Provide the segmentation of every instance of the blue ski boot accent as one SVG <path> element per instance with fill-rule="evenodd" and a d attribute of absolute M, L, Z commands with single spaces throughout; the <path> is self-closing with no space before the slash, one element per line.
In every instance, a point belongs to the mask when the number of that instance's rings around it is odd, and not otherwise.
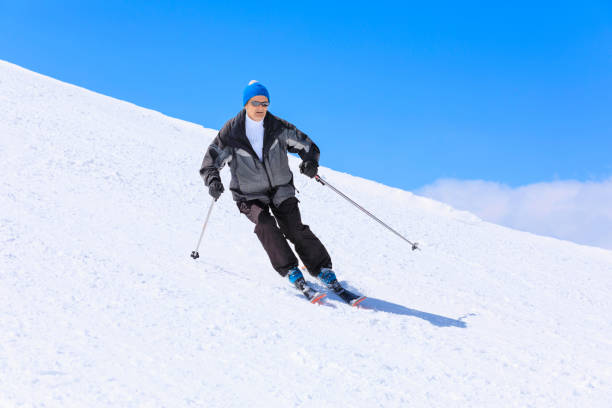
<path fill-rule="evenodd" d="M 296 267 L 289 270 L 287 276 L 289 280 L 297 289 L 301 291 L 306 298 L 312 303 L 316 303 L 321 301 L 326 295 L 325 293 L 321 293 L 317 292 L 310 288 L 310 287 L 305 280 L 300 270 Z"/>
<path fill-rule="evenodd" d="M 300 270 L 296 267 L 289 270 L 287 276 L 290 282 L 295 285 L 296 283 L 300 278 L 304 280 L 303 275 Z"/>
<path fill-rule="evenodd" d="M 318 276 L 319 280 L 324 283 L 327 287 L 337 293 L 341 292 L 344 290 L 338 281 L 334 272 L 329 268 L 322 268 Z"/>
<path fill-rule="evenodd" d="M 319 279 L 327 286 L 331 288 L 331 286 L 335 280 L 337 283 L 337 279 L 335 274 L 332 269 L 326 268 L 321 268 L 321 270 L 318 276 Z"/>

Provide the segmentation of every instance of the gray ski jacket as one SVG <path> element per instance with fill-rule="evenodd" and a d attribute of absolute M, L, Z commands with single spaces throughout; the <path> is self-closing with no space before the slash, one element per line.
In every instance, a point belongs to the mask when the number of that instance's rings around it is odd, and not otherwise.
<path fill-rule="evenodd" d="M 259 200 L 267 204 L 271 202 L 277 207 L 288 198 L 295 196 L 295 189 L 293 185 L 293 176 L 288 164 L 287 152 L 296 153 L 305 161 L 314 161 L 318 163 L 320 153 L 318 148 L 307 135 L 300 131 L 292 124 L 275 116 L 268 112 L 264 119 L 264 140 L 262 160 L 256 154 L 246 136 L 245 124 L 246 110 L 243 109 L 233 118 L 228 121 L 222 128 L 207 150 L 200 169 L 200 173 L 207 187 L 214 179 L 220 180 L 219 172 L 227 163 L 230 167 L 231 175 L 230 189 L 234 200 L 238 202 L 242 201 Z"/>

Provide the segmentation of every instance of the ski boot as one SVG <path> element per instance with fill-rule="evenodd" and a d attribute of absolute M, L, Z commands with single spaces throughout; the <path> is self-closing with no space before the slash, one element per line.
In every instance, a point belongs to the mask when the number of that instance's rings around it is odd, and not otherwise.
<path fill-rule="evenodd" d="M 334 272 L 329 268 L 322 268 L 318 276 L 319 280 L 323 283 L 343 300 L 347 303 L 353 306 L 356 306 L 364 300 L 366 299 L 366 297 L 357 295 L 345 289 L 338 281 Z"/>
<path fill-rule="evenodd" d="M 288 279 L 297 289 L 301 291 L 304 296 L 312 303 L 316 303 L 322 300 L 326 295 L 325 293 L 321 293 L 316 291 L 311 288 L 305 280 L 300 270 L 296 266 L 295 268 L 290 269 L 287 275 Z"/>

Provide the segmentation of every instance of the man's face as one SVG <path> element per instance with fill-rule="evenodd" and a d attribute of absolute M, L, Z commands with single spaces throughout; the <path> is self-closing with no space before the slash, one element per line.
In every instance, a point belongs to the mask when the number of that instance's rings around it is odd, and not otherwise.
<path fill-rule="evenodd" d="M 255 121 L 259 121 L 263 120 L 267 112 L 268 107 L 260 105 L 259 106 L 255 106 L 251 103 L 256 102 L 268 102 L 268 98 L 262 95 L 258 95 L 251 98 L 245 107 L 247 113 L 250 118 Z"/>

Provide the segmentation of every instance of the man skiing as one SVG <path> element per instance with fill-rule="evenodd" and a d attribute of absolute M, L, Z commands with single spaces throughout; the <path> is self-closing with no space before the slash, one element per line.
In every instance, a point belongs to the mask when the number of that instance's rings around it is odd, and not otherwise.
<path fill-rule="evenodd" d="M 296 153 L 301 157 L 300 173 L 312 178 L 317 175 L 320 150 L 310 138 L 290 123 L 267 112 L 271 97 L 265 86 L 256 81 L 251 81 L 243 91 L 243 109 L 224 125 L 206 151 L 200 173 L 212 197 L 217 200 L 224 191 L 219 172 L 225 164 L 229 165 L 231 173 L 230 189 L 240 212 L 256 225 L 254 231 L 268 255 L 273 268 L 282 276 L 286 277 L 313 302 L 323 297 L 310 289 L 298 267 L 298 260 L 286 240 L 293 242 L 297 253 L 311 275 L 318 278 L 328 287 L 338 293 L 344 291 L 338 282 L 332 268 L 331 258 L 324 246 L 307 225 L 302 223 L 291 170 L 289 169 L 287 152 Z"/>

